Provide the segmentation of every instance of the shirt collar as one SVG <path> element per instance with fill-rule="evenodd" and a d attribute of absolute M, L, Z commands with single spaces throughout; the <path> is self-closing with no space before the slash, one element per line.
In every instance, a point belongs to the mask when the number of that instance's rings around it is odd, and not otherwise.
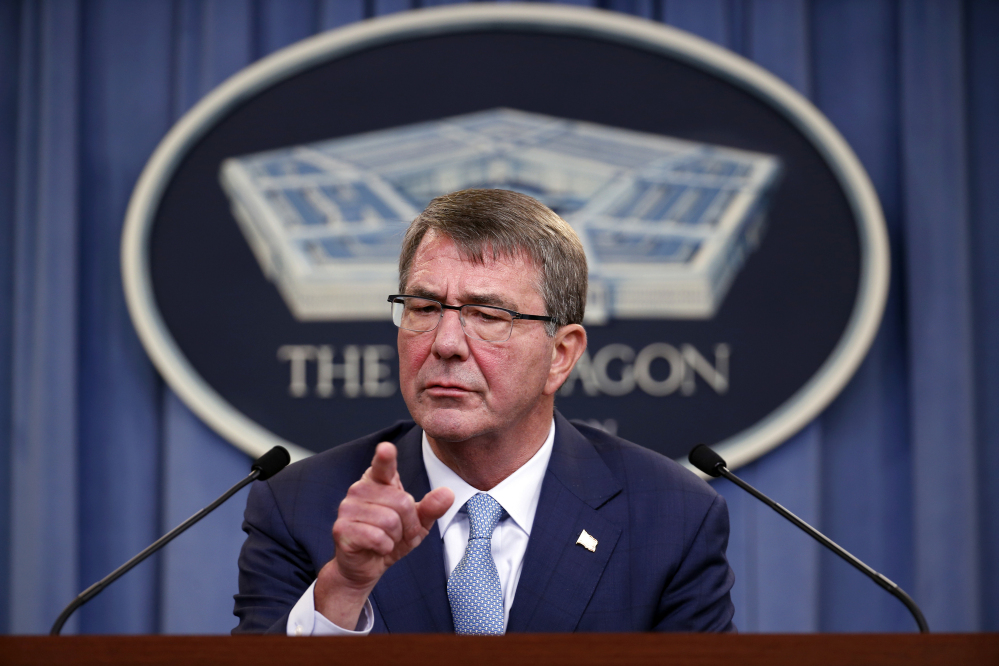
<path fill-rule="evenodd" d="M 508 477 L 486 493 L 497 501 L 524 532 L 530 534 L 540 495 L 541 487 L 553 448 L 555 425 L 553 418 L 547 438 L 535 455 Z M 448 487 L 455 493 L 455 500 L 449 509 L 438 521 L 439 532 L 442 536 L 468 500 L 480 491 L 467 483 L 434 455 L 424 431 L 422 438 L 422 448 L 423 460 L 431 488 Z"/>

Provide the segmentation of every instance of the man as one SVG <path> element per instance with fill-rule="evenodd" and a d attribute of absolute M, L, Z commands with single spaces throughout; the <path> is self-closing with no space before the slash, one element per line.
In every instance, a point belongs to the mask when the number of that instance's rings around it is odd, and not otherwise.
<path fill-rule="evenodd" d="M 400 294 L 389 297 L 398 334 L 400 388 L 413 420 L 303 460 L 250 490 L 243 529 L 248 535 L 240 557 L 240 588 L 234 613 L 241 619 L 235 632 L 286 632 L 293 635 L 352 634 L 374 631 L 495 634 L 507 631 L 733 631 L 730 589 L 734 578 L 725 558 L 729 524 L 724 501 L 706 484 L 665 457 L 592 428 L 567 422 L 554 409 L 554 396 L 587 346 L 582 322 L 587 286 L 586 257 L 577 235 L 557 214 L 528 196 L 501 190 L 467 190 L 436 198 L 409 227 L 400 254 Z"/>

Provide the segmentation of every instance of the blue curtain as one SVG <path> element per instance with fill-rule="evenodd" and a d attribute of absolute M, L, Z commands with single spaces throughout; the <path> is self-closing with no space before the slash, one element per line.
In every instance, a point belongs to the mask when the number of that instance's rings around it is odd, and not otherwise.
<path fill-rule="evenodd" d="M 141 168 L 172 123 L 212 88 L 249 63 L 311 34 L 373 16 L 439 3 L 402 0 L 0 0 L 0 632 L 45 633 L 64 603 L 164 532 L 199 509 L 247 472 L 248 459 L 202 424 L 162 382 L 143 353 L 124 306 L 118 257 L 124 209 Z M 999 631 L 999 331 L 999 3 L 989 0 L 622 0 L 584 3 L 668 23 L 734 50 L 770 70 L 812 100 L 842 132 L 869 172 L 885 210 L 893 254 L 892 285 L 883 325 L 868 357 L 840 397 L 816 420 L 780 448 L 742 470 L 745 477 L 911 592 L 936 631 Z M 737 624 L 747 632 L 910 631 L 914 623 L 898 602 L 727 482 L 717 483 L 730 503 Z M 244 493 L 80 610 L 66 630 L 87 633 L 226 633 L 236 623 L 231 613 Z"/>

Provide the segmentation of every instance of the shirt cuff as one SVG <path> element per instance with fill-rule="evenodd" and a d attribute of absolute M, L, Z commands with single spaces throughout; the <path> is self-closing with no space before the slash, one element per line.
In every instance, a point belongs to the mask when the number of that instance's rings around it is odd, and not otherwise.
<path fill-rule="evenodd" d="M 315 610 L 314 595 L 315 582 L 313 582 L 293 608 L 288 618 L 286 630 L 289 636 L 361 636 L 368 635 L 373 627 L 373 610 L 370 604 L 370 600 L 366 600 L 359 617 L 357 625 L 353 631 L 342 628 L 332 622 Z"/>

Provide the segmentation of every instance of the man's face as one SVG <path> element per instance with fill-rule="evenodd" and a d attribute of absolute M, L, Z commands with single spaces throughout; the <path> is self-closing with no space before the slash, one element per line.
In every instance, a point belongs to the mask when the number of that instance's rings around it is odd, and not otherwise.
<path fill-rule="evenodd" d="M 516 320 L 509 341 L 487 342 L 465 336 L 456 311 L 446 311 L 436 330 L 417 334 L 400 328 L 398 335 L 401 390 L 412 417 L 432 439 L 456 443 L 484 435 L 497 437 L 530 429 L 530 425 L 543 422 L 546 432 L 551 416 L 551 405 L 538 398 L 546 391 L 554 344 L 544 331 L 544 322 Z M 546 314 L 543 300 L 535 288 L 539 269 L 522 258 L 492 260 L 488 255 L 482 265 L 463 260 L 452 240 L 428 232 L 415 254 L 405 293 L 434 299 L 453 306 L 474 303 L 500 306 L 526 314 Z"/>

